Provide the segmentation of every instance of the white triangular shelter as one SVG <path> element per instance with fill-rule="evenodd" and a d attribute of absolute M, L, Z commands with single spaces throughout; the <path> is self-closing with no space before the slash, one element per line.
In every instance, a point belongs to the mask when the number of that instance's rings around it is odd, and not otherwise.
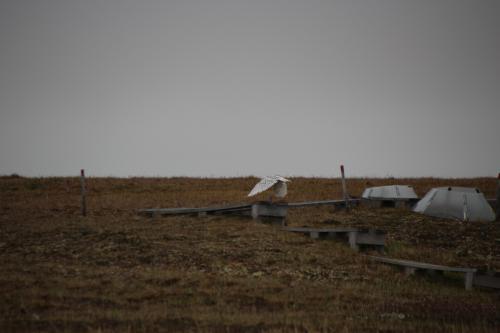
<path fill-rule="evenodd" d="M 404 200 L 419 199 L 412 187 L 407 185 L 390 185 L 388 186 L 383 186 L 366 188 L 363 193 L 362 196 L 363 199 L 376 200 Z"/>
<path fill-rule="evenodd" d="M 489 222 L 495 220 L 495 215 L 491 207 L 481 192 L 477 188 L 457 187 L 432 188 L 417 204 L 413 211 L 435 217 L 450 218 L 465 221 L 485 221 Z"/>

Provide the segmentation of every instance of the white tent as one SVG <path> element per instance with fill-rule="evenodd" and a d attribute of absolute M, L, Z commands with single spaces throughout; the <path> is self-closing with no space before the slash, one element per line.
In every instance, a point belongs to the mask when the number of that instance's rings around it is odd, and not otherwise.
<path fill-rule="evenodd" d="M 482 193 L 477 188 L 455 187 L 443 187 L 439 188 L 434 188 L 427 193 L 417 204 L 413 211 L 431 216 L 458 219 L 464 221 L 495 221 L 495 214 Z"/>
<path fill-rule="evenodd" d="M 385 186 L 366 188 L 363 193 L 362 198 L 366 199 L 375 200 L 405 200 L 418 199 L 417 195 L 412 187 L 407 185 L 388 185 L 390 186 Z"/>

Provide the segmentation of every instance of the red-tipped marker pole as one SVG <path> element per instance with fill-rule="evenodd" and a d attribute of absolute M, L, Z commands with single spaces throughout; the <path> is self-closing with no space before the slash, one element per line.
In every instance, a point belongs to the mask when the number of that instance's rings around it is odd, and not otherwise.
<path fill-rule="evenodd" d="M 500 221 L 500 173 L 498 173 L 497 183 L 496 198 L 496 221 Z"/>
<path fill-rule="evenodd" d="M 349 197 L 347 193 L 346 184 L 345 178 L 344 165 L 342 165 L 340 166 L 341 172 L 342 188 L 343 192 L 343 197 L 345 201 L 345 205 L 347 210 L 349 210 Z"/>

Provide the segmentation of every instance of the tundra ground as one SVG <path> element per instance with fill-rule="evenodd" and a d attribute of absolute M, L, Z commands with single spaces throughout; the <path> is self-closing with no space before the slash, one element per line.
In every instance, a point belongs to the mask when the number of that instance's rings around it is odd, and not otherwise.
<path fill-rule="evenodd" d="M 160 331 L 225 332 L 393 332 L 401 331 L 498 332 L 500 325 L 500 294 L 490 290 L 465 291 L 460 276 L 406 276 L 394 268 L 374 263 L 342 243 L 333 241 L 317 241 L 242 217 L 230 216 L 182 216 L 150 219 L 136 215 L 136 209 L 158 207 L 193 207 L 250 202 L 246 195 L 256 182 L 256 178 L 201 179 L 185 178 L 88 178 L 88 217 L 80 217 L 79 178 L 39 178 L 0 177 L 0 332 L 156 332 Z M 349 212 L 325 206 L 317 208 L 297 208 L 289 212 L 288 224 L 295 226 L 373 226 L 389 233 L 385 256 L 419 260 L 440 264 L 500 270 L 500 223 L 469 223 L 425 217 L 403 209 L 388 208 L 374 209 L 359 207 Z M 364 187 L 388 184 L 410 184 L 422 196 L 432 187 L 454 185 L 479 187 L 489 198 L 494 196 L 497 181 L 492 178 L 460 179 L 352 179 L 347 182 L 350 195 L 360 196 Z M 339 179 L 292 178 L 287 201 L 318 200 L 342 198 Z"/>

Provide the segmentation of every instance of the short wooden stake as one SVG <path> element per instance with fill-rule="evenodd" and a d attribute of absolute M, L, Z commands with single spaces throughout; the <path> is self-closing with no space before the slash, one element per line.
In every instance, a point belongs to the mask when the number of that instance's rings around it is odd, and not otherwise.
<path fill-rule="evenodd" d="M 414 275 L 416 271 L 416 268 L 412 267 L 405 267 L 404 270 L 406 276 Z"/>
<path fill-rule="evenodd" d="M 82 216 L 86 216 L 86 195 L 85 180 L 85 176 L 84 169 L 81 169 L 81 210 Z"/>
<path fill-rule="evenodd" d="M 311 231 L 310 234 L 309 232 L 310 238 L 315 239 L 319 239 L 320 237 L 319 232 L 315 231 Z"/>
<path fill-rule="evenodd" d="M 348 241 L 351 248 L 352 249 L 356 251 L 359 251 L 359 247 L 357 243 L 358 232 L 356 231 L 352 231 L 348 233 Z"/>
<path fill-rule="evenodd" d="M 347 193 L 345 177 L 344 166 L 342 165 L 340 166 L 341 170 L 342 186 L 343 193 L 343 197 L 345 201 L 345 205 L 347 210 L 349 210 L 349 197 Z"/>
<path fill-rule="evenodd" d="M 465 275 L 464 279 L 465 285 L 465 289 L 467 290 L 471 290 L 473 285 L 474 276 L 474 272 L 466 272 Z"/>
<path fill-rule="evenodd" d="M 497 183 L 496 198 L 496 220 L 499 221 L 500 221 L 500 173 L 498 173 Z"/>

